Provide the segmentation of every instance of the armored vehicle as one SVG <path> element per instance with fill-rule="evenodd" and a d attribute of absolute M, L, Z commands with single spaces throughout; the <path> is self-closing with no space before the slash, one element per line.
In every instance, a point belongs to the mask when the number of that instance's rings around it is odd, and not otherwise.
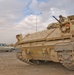
<path fill-rule="evenodd" d="M 28 34 L 24 37 L 22 37 L 22 34 L 20 34 L 16 35 L 17 40 L 16 45 L 16 46 L 20 47 L 20 51 L 17 54 L 17 58 L 24 62 L 31 64 L 37 64 L 42 63 L 46 61 L 50 61 L 62 63 L 62 65 L 63 65 L 67 68 L 71 70 L 74 70 L 74 15 L 69 15 L 71 16 L 67 16 L 67 18 L 63 21 L 65 22 L 61 22 L 53 16 L 58 22 L 57 23 L 53 23 L 49 25 L 48 26 L 46 30 L 41 31 L 29 34 Z"/>

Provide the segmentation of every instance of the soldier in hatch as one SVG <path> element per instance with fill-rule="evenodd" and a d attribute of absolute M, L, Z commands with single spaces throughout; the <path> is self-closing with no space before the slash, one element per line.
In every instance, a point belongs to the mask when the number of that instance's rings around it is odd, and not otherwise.
<path fill-rule="evenodd" d="M 66 19 L 66 17 L 63 17 L 61 14 L 59 17 L 59 21 L 62 22 L 64 22 Z"/>
<path fill-rule="evenodd" d="M 68 18 L 64 17 L 61 15 L 59 16 L 59 20 L 61 23 L 61 30 L 64 32 L 70 32 L 70 24 L 68 22 Z"/>

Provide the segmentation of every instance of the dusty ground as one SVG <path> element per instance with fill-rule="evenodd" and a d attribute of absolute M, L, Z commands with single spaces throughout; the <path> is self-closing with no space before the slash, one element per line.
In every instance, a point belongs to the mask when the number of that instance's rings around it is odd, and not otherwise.
<path fill-rule="evenodd" d="M 50 62 L 49 64 L 37 65 L 29 65 L 20 61 L 16 58 L 16 53 L 14 52 L 9 52 L 5 53 L 0 53 L 0 75 L 74 75 L 74 71 L 70 71 L 62 66 L 61 64 Z"/>

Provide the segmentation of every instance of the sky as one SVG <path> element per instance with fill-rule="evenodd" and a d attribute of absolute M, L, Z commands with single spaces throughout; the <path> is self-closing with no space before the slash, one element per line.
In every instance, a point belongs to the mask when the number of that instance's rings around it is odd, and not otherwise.
<path fill-rule="evenodd" d="M 59 15 L 67 16 L 70 15 L 74 15 L 74 0 L 0 0 L 0 42 L 3 43 L 11 44 L 12 43 L 16 43 L 17 39 L 16 41 L 16 35 L 18 34 L 22 34 L 23 36 L 23 38 L 26 34 L 31 33 L 32 33 L 36 32 L 36 26 L 37 28 L 37 32 L 39 31 L 45 30 L 48 25 L 53 22 L 56 22 L 56 20 L 52 17 L 53 15 L 57 17 L 57 19 Z"/>

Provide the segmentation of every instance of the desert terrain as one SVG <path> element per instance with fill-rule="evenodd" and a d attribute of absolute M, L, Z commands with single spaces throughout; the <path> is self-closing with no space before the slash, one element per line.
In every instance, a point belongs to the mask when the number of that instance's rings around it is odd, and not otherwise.
<path fill-rule="evenodd" d="M 47 63 L 40 65 L 30 65 L 23 62 L 22 62 L 16 58 L 16 52 L 14 51 L 12 52 L 8 52 L 0 53 L 0 75 L 74 75 L 74 71 L 71 71 L 65 68 L 65 67 L 58 63 L 51 62 L 48 64 L 49 63 L 45 64 Z"/>

